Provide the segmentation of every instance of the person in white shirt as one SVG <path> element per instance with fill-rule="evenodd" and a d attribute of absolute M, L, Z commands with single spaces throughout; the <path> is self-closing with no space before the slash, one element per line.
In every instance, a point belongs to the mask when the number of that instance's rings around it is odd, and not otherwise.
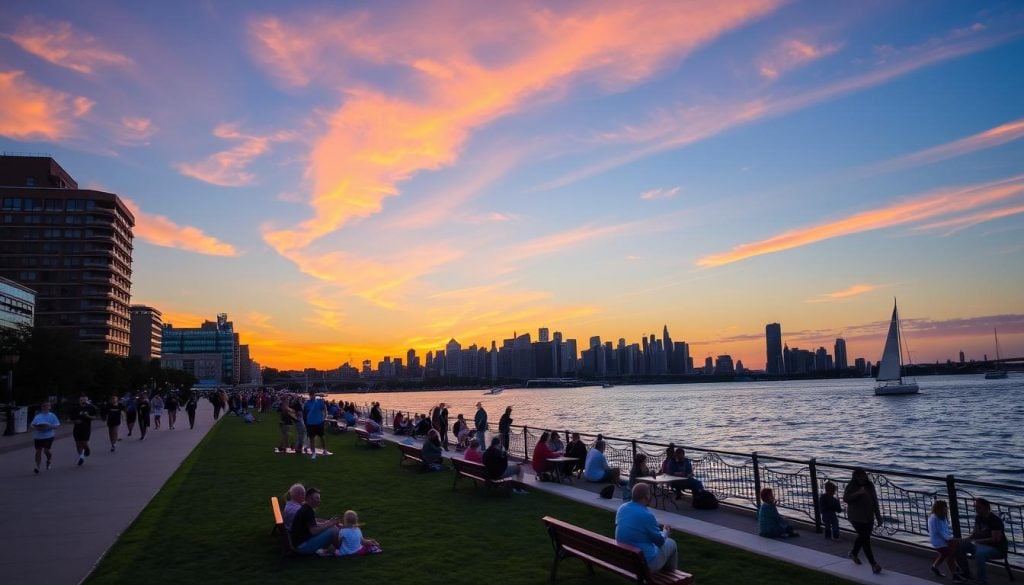
<path fill-rule="evenodd" d="M 58 418 L 50 410 L 52 405 L 48 402 L 42 402 L 40 412 L 36 414 L 31 422 L 35 449 L 35 464 L 34 473 L 39 475 L 39 469 L 41 462 L 42 453 L 45 452 L 46 458 L 46 469 L 51 469 L 52 454 L 51 449 L 55 435 L 55 430 L 61 424 Z"/>
<path fill-rule="evenodd" d="M 346 556 L 353 555 L 360 556 L 370 554 L 376 554 L 382 552 L 380 545 L 376 540 L 364 538 L 361 530 L 357 513 L 351 509 L 345 512 L 342 525 L 340 529 L 340 545 L 336 552 L 336 556 Z"/>
<path fill-rule="evenodd" d="M 945 559 L 948 569 L 952 572 L 954 584 L 965 581 L 959 572 L 955 562 L 956 550 L 960 540 L 954 538 L 948 519 L 949 510 L 947 502 L 943 500 L 937 500 L 932 507 L 928 522 L 928 529 L 931 546 L 939 553 L 930 568 L 933 573 L 940 577 L 946 576 L 938 569 Z"/>

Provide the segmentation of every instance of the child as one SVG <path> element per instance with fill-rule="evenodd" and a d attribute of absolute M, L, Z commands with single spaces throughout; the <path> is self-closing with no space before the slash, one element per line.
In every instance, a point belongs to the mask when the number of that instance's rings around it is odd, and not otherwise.
<path fill-rule="evenodd" d="M 344 513 L 343 520 L 343 524 L 340 530 L 340 546 L 336 552 L 336 556 L 347 556 L 351 555 L 360 556 L 370 554 L 377 554 L 383 551 L 376 540 L 364 538 L 359 527 L 357 512 L 349 510 Z"/>
<path fill-rule="evenodd" d="M 792 527 L 781 516 L 778 511 L 772 488 L 763 488 L 760 493 L 762 502 L 757 514 L 758 522 L 759 535 L 765 537 L 795 537 L 799 536 Z"/>
<path fill-rule="evenodd" d="M 838 514 L 842 512 L 842 507 L 839 501 L 835 496 L 837 488 L 836 484 L 828 480 L 825 484 L 825 494 L 820 495 L 819 506 L 821 515 L 824 526 L 824 534 L 826 539 L 840 540 L 839 531 Z"/>
<path fill-rule="evenodd" d="M 928 528 L 931 546 L 939 553 L 929 569 L 937 576 L 944 577 L 939 567 L 944 559 L 953 575 L 954 583 L 965 582 L 957 569 L 954 559 L 958 542 L 953 536 L 948 519 L 948 503 L 943 500 L 937 500 L 932 507 L 928 522 Z"/>

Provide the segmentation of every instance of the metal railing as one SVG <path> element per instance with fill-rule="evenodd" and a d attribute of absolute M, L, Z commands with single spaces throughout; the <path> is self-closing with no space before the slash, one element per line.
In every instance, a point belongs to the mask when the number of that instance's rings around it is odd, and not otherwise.
<path fill-rule="evenodd" d="M 942 498 L 949 503 L 950 523 L 954 534 L 958 539 L 972 532 L 975 515 L 973 505 L 975 497 L 984 497 L 990 501 L 993 512 L 1003 520 L 1008 547 L 1009 565 L 1024 570 L 1024 487 L 962 479 L 951 474 L 943 477 L 864 467 L 876 489 L 883 522 L 873 533 L 878 537 L 928 549 L 928 520 L 933 502 Z M 734 507 L 756 510 L 760 504 L 760 492 L 763 487 L 773 488 L 779 509 L 787 516 L 809 521 L 819 533 L 823 526 L 818 506 L 827 482 L 836 483 L 840 495 L 856 466 L 770 456 L 757 453 L 743 453 L 702 448 L 675 443 L 676 448 L 683 447 L 692 461 L 695 475 L 723 502 Z M 605 455 L 610 466 L 629 471 L 637 453 L 646 453 L 648 468 L 659 469 L 665 460 L 668 444 L 601 435 L 606 444 Z M 550 429 L 514 425 L 510 434 L 509 454 L 528 462 L 540 435 Z M 414 409 L 382 409 L 385 427 L 390 429 L 396 412 L 414 413 Z M 598 434 L 578 432 L 589 449 L 597 439 Z M 487 436 L 497 436 L 497 425 L 492 423 Z M 558 430 L 565 442 L 569 442 L 571 432 Z M 853 531 L 847 522 L 843 529 Z"/>

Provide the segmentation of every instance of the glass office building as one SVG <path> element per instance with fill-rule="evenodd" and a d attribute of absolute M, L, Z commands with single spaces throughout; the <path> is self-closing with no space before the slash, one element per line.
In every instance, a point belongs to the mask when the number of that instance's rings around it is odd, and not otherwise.
<path fill-rule="evenodd" d="M 21 326 L 33 327 L 35 308 L 35 291 L 5 278 L 0 277 L 0 328 L 15 328 Z"/>

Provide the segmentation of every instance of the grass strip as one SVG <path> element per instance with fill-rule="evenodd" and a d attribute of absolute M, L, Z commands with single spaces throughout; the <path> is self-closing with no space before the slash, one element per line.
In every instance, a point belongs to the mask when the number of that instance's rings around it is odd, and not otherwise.
<path fill-rule="evenodd" d="M 217 584 L 311 582 L 333 579 L 356 583 L 384 582 L 398 579 L 423 584 L 546 583 L 554 553 L 540 518 L 547 514 L 603 534 L 613 534 L 614 514 L 538 491 L 507 498 L 475 492 L 470 482 L 462 480 L 458 490 L 452 491 L 453 472 L 422 474 L 399 466 L 399 451 L 393 446 L 372 450 L 357 444 L 353 434 L 328 437 L 328 447 L 335 455 L 312 460 L 307 456 L 273 454 L 279 431 L 274 423 L 247 424 L 230 416 L 211 431 L 111 549 L 86 584 L 190 583 Z M 268 534 L 273 524 L 268 497 L 280 495 L 295 481 L 323 490 L 323 503 L 317 515 L 328 518 L 354 508 L 359 514 L 365 536 L 379 540 L 385 553 L 371 557 L 337 559 L 305 558 L 281 559 L 276 540 Z M 681 569 L 694 574 L 698 583 L 821 584 L 848 583 L 834 577 L 677 532 Z M 601 571 L 591 578 L 580 561 L 565 560 L 559 568 L 558 584 L 624 584 L 624 580 Z"/>

